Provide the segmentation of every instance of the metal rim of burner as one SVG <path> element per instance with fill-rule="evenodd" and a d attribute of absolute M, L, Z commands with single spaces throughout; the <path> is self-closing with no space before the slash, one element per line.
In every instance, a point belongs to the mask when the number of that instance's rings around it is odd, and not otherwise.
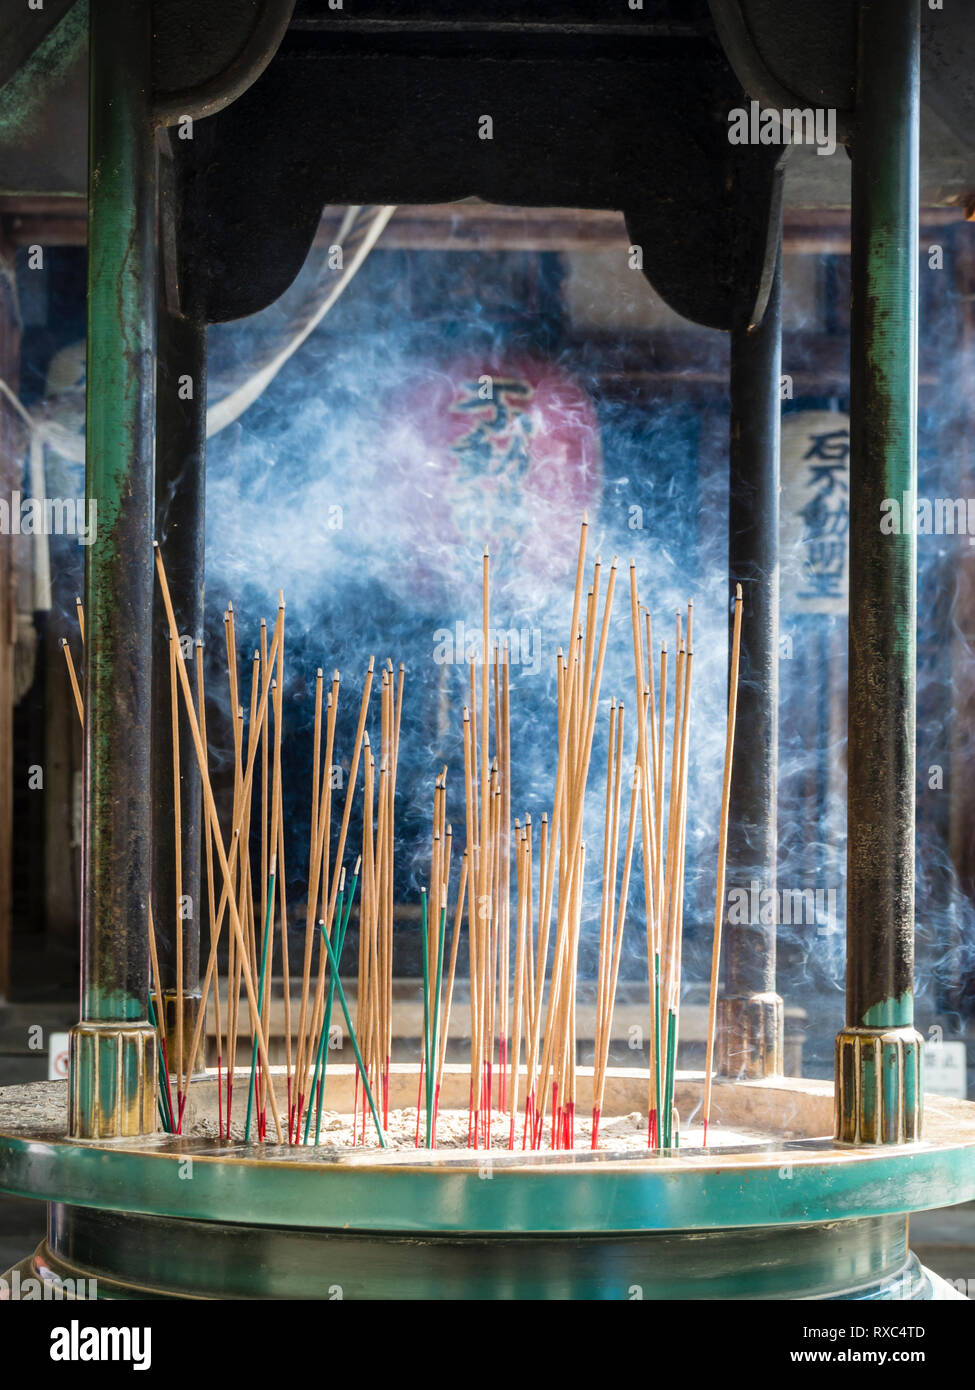
<path fill-rule="evenodd" d="M 925 1143 L 853 1148 L 816 1135 L 832 1113 L 830 1082 L 722 1082 L 719 1099 L 726 1122 L 760 1127 L 763 1114 L 786 1110 L 815 1137 L 783 1139 L 773 1134 L 759 1147 L 688 1149 L 658 1155 L 629 1152 L 358 1152 L 274 1147 L 258 1155 L 250 1146 L 174 1137 L 80 1144 L 28 1121 L 16 1124 L 16 1096 L 0 1091 L 0 1185 L 12 1191 L 43 1191 L 52 1205 L 48 1240 L 20 1267 L 21 1276 L 95 1278 L 111 1296 L 241 1296 L 329 1298 L 338 1287 L 344 1297 L 426 1298 L 461 1277 L 466 1297 L 632 1298 L 713 1297 L 931 1298 L 933 1284 L 908 1251 L 905 1199 L 919 1209 L 975 1196 L 975 1112 L 966 1102 L 941 1098 L 931 1104 Z M 686 1074 L 681 1081 L 683 1105 L 699 1100 L 703 1078 Z M 616 1069 L 634 1089 L 646 1087 L 646 1073 Z M 63 1096 L 66 1083 L 50 1083 L 52 1095 Z"/>

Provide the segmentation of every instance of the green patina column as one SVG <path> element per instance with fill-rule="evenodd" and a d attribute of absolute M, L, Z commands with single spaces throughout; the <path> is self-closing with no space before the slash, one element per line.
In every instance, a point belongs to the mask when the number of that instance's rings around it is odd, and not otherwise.
<path fill-rule="evenodd" d="M 152 826 L 152 899 L 170 1068 L 175 1071 L 181 1036 L 184 1072 L 201 1002 L 199 965 L 201 908 L 204 901 L 201 869 L 202 791 L 194 757 L 191 731 L 180 696 L 176 698 L 182 769 L 180 784 L 181 824 L 181 903 L 176 900 L 176 852 L 168 620 L 157 588 L 154 599 L 152 696 L 152 779 L 150 795 Z M 204 597 L 207 326 L 175 313 L 161 292 L 158 299 L 155 458 L 155 531 L 167 571 L 178 630 L 184 639 L 204 640 Z M 183 1006 L 182 1029 L 176 1022 L 181 983 Z M 178 933 L 181 937 L 182 959 L 177 954 Z"/>
<path fill-rule="evenodd" d="M 70 1033 L 69 1132 L 78 1139 L 151 1133 L 155 1123 L 156 1057 L 153 1032 L 146 1020 L 148 982 L 147 912 L 149 879 L 149 713 L 151 649 L 154 342 L 155 322 L 155 155 L 150 113 L 151 7 L 139 0 L 98 0 L 90 6 L 89 172 L 86 494 L 97 530 L 86 561 L 85 738 L 81 1021 Z"/>
<path fill-rule="evenodd" d="M 921 1114 L 921 1039 L 913 1027 L 915 732 L 917 289 L 918 244 L 919 0 L 862 0 L 859 7 L 858 72 L 853 159 L 851 276 L 851 471 L 847 941 L 847 1017 L 836 1044 L 836 1135 L 856 1144 L 897 1144 L 919 1138 Z M 881 526 L 886 498 L 900 504 L 900 527 Z"/>

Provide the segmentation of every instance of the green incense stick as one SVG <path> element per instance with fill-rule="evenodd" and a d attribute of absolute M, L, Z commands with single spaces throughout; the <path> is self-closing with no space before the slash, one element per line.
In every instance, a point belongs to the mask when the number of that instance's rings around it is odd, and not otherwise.
<path fill-rule="evenodd" d="M 654 1011 L 656 1044 L 655 1051 L 655 1099 L 657 1115 L 657 1148 L 661 1147 L 663 1123 L 661 1085 L 661 1020 L 660 997 L 660 956 L 658 951 L 655 956 L 654 969 Z"/>
<path fill-rule="evenodd" d="M 446 919 L 446 905 L 441 910 L 438 940 L 437 965 L 436 966 L 430 1053 L 431 1057 L 427 1091 L 428 1101 L 426 1123 L 427 1149 L 432 1148 L 432 1135 L 433 1107 L 435 1100 L 435 1086 L 439 1052 L 438 1041 L 439 1011 L 441 990 Z"/>
<path fill-rule="evenodd" d="M 343 986 L 339 977 L 334 949 L 325 931 L 324 923 L 320 921 L 319 925 L 342 1008 L 360 1076 L 367 1097 L 381 1147 L 385 1149 L 387 1145 L 357 1041 L 351 1020 Z"/>
<path fill-rule="evenodd" d="M 258 1050 L 258 1032 L 260 1021 L 260 1011 L 263 1006 L 270 928 L 273 911 L 274 890 L 276 869 L 272 859 L 268 882 L 268 890 L 262 948 L 258 991 L 256 1000 L 258 1011 L 257 1017 L 254 1021 L 252 1055 L 245 1128 L 244 1142 L 248 1144 L 251 1123 L 255 1086 L 255 1078 Z"/>
<path fill-rule="evenodd" d="M 306 1116 L 303 1143 L 308 1144 L 312 1112 L 315 1105 L 322 1062 L 323 1050 L 326 1044 L 327 1032 L 325 1025 L 325 1017 L 323 1012 L 323 1025 L 316 1052 L 316 1059 Z M 337 895 L 335 922 L 339 923 L 336 929 L 337 943 L 337 959 L 341 958 L 341 927 L 345 897 L 344 888 L 340 888 Z M 321 1104 L 318 1100 L 318 1123 L 316 1127 L 316 1142 L 319 1131 Z"/>
<path fill-rule="evenodd" d="M 423 1054 L 426 1100 L 427 1134 L 429 1134 L 431 1096 L 430 1083 L 429 1046 L 430 1008 L 429 991 L 430 987 L 429 970 L 428 921 L 427 891 L 424 887 L 421 891 L 422 915 L 422 946 L 424 1021 L 423 1026 Z"/>
<path fill-rule="evenodd" d="M 665 1142 L 664 1147 L 670 1148 L 672 1137 L 672 1104 L 675 1056 L 675 1016 L 671 1009 L 668 1013 L 668 1023 L 666 1057 L 666 1072 L 664 1098 Z"/>
<path fill-rule="evenodd" d="M 156 1034 L 157 1047 L 160 1069 L 164 1084 L 158 1086 L 157 1103 L 164 1131 L 174 1133 L 174 1127 L 170 1110 L 166 1084 L 167 1077 L 166 1062 L 158 1027 L 151 991 L 148 995 L 148 1014 L 150 1022 Z"/>
<path fill-rule="evenodd" d="M 334 979 L 330 977 L 323 1027 L 324 1048 L 320 1045 L 319 1049 L 322 1059 L 322 1095 L 323 1095 L 328 1056 L 328 1041 L 330 1033 L 330 1025 L 335 989 Z M 358 877 L 357 871 L 352 878 L 343 920 L 341 921 L 336 950 L 336 960 L 340 964 L 344 942 L 351 913 Z M 321 1119 L 321 1094 L 318 1099 L 315 1144 L 319 1143 Z"/>

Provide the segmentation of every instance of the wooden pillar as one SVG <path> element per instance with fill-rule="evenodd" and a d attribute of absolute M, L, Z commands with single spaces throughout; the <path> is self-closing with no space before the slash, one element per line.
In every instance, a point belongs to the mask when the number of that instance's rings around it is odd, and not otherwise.
<path fill-rule="evenodd" d="M 8 534 L 0 534 L 0 1003 L 8 997 L 10 989 L 10 951 L 12 920 L 11 873 L 12 869 L 13 779 L 13 666 L 16 625 L 15 581 L 13 559 L 13 538 Z M 13 257 L 0 239 L 0 377 L 15 391 L 19 377 L 20 327 L 16 309 Z M 17 483 L 17 460 L 22 428 L 9 402 L 0 394 L 0 496 L 9 498 Z"/>
<path fill-rule="evenodd" d="M 954 620 L 951 627 L 951 672 L 955 701 L 949 776 L 950 813 L 949 841 L 951 861 L 959 891 L 975 902 L 975 780 L 969 733 L 975 720 L 975 667 L 970 636 L 975 615 L 975 548 L 959 544 Z M 947 495 L 971 496 L 975 480 L 975 450 L 971 438 L 975 384 L 975 225 L 967 223 L 957 228 L 954 244 L 954 303 L 959 322 L 953 357 L 954 388 L 958 409 L 949 440 L 955 471 L 954 492 Z M 943 943 L 958 972 L 943 1003 L 944 1010 L 970 1014 L 975 993 L 975 972 L 967 965 L 961 918 L 954 921 L 952 938 Z"/>

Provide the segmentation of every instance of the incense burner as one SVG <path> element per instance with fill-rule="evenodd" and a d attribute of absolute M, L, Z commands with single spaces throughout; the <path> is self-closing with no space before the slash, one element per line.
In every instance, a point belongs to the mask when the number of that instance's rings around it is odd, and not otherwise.
<path fill-rule="evenodd" d="M 22 1277 L 94 1277 L 101 1297 L 386 1298 L 456 1298 L 651 1299 L 765 1298 L 922 1299 L 944 1296 L 945 1286 L 921 1267 L 908 1248 L 907 1213 L 975 1197 L 975 1104 L 944 1098 L 928 1099 L 922 1142 L 871 1147 L 834 1143 L 832 1084 L 780 1078 L 715 1084 L 710 1146 L 653 1155 L 612 1150 L 551 1152 L 252 1146 L 193 1136 L 192 1130 L 216 1126 L 216 1083 L 209 1073 L 191 1084 L 185 1136 L 78 1143 L 65 1138 L 66 1083 L 56 1082 L 0 1091 L 0 1187 L 50 1202 L 48 1240 L 19 1267 Z M 646 1106 L 647 1072 L 614 1068 L 608 1075 L 603 1115 L 622 1114 Z M 703 1076 L 682 1072 L 675 1093 L 685 1132 L 693 1138 Z M 397 1065 L 391 1077 L 390 1105 L 415 1104 L 417 1068 Z M 352 1109 L 354 1067 L 329 1069 L 330 1106 Z M 467 1070 L 447 1067 L 442 1104 L 466 1106 Z M 579 1107 L 586 1109 L 591 1071 L 579 1068 Z"/>
<path fill-rule="evenodd" d="M 478 8 L 453 3 L 441 19 L 383 17 L 379 46 L 368 26 L 337 51 L 298 16 L 287 41 L 292 2 L 235 8 L 262 21 L 224 46 L 237 57 L 200 75 L 201 42 L 155 43 L 169 6 L 99 0 L 88 12 L 89 110 L 86 487 L 103 523 L 86 554 L 85 741 L 80 1020 L 72 1033 L 70 1081 L 0 1091 L 0 1189 L 49 1202 L 50 1235 L 27 1265 L 38 1278 L 85 1274 L 109 1297 L 390 1298 L 930 1298 L 940 1287 L 909 1253 L 906 1213 L 975 1197 L 975 1105 L 932 1098 L 921 1126 L 919 1040 L 914 1030 L 917 547 L 911 528 L 887 534 L 878 524 L 886 498 L 917 495 L 920 0 L 857 4 L 856 42 L 818 44 L 815 8 L 784 0 L 747 28 L 731 0 L 710 0 L 708 20 L 582 24 L 561 35 L 528 12 L 493 35 Z M 692 1147 L 703 1078 L 677 1076 L 682 1148 L 661 1153 L 340 1150 L 215 1142 L 217 1087 L 209 1076 L 191 1080 L 184 1138 L 154 1133 L 157 1060 L 146 1015 L 151 986 L 147 904 L 176 929 L 177 1029 L 185 1044 L 184 983 L 199 985 L 199 917 L 183 918 L 182 897 L 199 904 L 203 822 L 199 792 L 167 758 L 181 735 L 168 676 L 180 635 L 203 632 L 208 330 L 273 304 L 307 256 L 325 197 L 380 214 L 348 225 L 345 286 L 398 204 L 480 197 L 495 203 L 622 210 L 628 254 L 672 311 L 729 337 L 729 579 L 742 587 L 751 620 L 743 639 L 738 729 L 747 754 L 724 779 L 729 883 L 774 882 L 777 869 L 779 438 L 782 410 L 782 150 L 728 143 L 728 110 L 818 106 L 825 91 L 854 102 L 835 123 L 851 157 L 849 628 L 846 1019 L 837 1044 L 837 1085 L 784 1079 L 774 923 L 729 923 L 724 944 L 721 1071 L 749 1077 L 716 1083 L 710 1149 Z M 646 1108 L 648 1075 L 612 1072 L 602 1115 Z M 184 593 L 154 630 L 153 540 Z M 251 1008 L 257 998 L 232 888 L 229 912 Z M 484 145 L 469 116 L 472 92 L 490 93 L 491 137 Z M 352 1069 L 329 1067 L 331 1101 L 352 1109 Z M 205 783 L 205 750 L 181 660 L 185 710 Z M 212 790 L 204 802 L 222 873 L 231 880 Z M 489 733 L 481 737 L 481 829 L 487 832 Z M 199 121 L 196 138 L 161 140 L 161 129 Z M 774 71 L 776 52 L 803 53 L 802 70 Z M 467 1073 L 447 1072 L 457 1106 L 467 1105 Z M 404 1104 L 415 1104 L 416 1070 L 398 1070 Z M 175 845 L 193 870 L 179 886 L 170 877 Z M 552 494 L 571 489 L 571 470 L 560 462 Z M 335 102 L 343 106 L 341 158 L 335 159 Z M 580 853 L 581 814 L 564 841 Z M 585 1109 L 587 1074 L 578 1069 L 578 1107 Z M 726 886 L 722 859 L 715 940 Z"/>

